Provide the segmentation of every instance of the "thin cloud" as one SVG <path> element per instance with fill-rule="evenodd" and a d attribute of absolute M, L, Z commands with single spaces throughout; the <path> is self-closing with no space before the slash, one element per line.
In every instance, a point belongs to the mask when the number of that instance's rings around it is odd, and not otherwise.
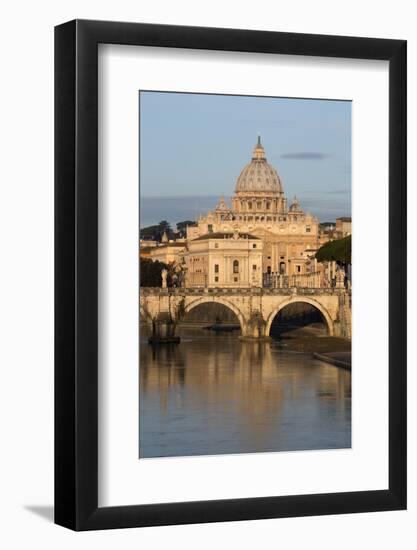
<path fill-rule="evenodd" d="M 292 153 L 280 154 L 280 158 L 286 159 L 307 160 L 320 160 L 331 157 L 330 156 L 330 155 L 317 152 L 294 152 Z"/>

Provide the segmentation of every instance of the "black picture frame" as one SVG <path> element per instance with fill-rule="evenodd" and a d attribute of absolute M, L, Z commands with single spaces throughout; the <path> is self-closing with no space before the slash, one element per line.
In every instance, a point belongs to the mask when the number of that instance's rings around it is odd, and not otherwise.
<path fill-rule="evenodd" d="M 406 509 L 406 41 L 215 28 L 205 28 L 97 21 L 74 20 L 55 27 L 55 523 L 76 530 L 85 530 L 255 519 L 394 510 Z M 98 507 L 98 230 L 98 44 L 118 44 L 362 59 L 385 60 L 389 63 L 389 488 L 385 490 L 238 499 L 111 507 Z"/>

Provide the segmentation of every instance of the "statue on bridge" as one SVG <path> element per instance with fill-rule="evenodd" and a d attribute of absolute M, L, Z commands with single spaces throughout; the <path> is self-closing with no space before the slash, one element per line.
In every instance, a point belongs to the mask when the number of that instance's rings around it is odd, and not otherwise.
<path fill-rule="evenodd" d="M 344 288 L 345 286 L 345 272 L 343 268 L 339 267 L 339 268 L 336 273 L 336 285 L 335 283 L 336 288 Z"/>
<path fill-rule="evenodd" d="M 167 279 L 168 271 L 166 269 L 162 269 L 161 273 L 162 283 L 162 288 L 167 288 Z"/>

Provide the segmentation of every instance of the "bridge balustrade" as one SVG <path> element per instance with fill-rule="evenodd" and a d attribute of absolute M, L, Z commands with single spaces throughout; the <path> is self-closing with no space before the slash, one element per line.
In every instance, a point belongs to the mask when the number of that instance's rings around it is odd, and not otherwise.
<path fill-rule="evenodd" d="M 331 286 L 324 277 L 322 272 L 315 272 L 304 274 L 285 275 L 272 272 L 274 273 L 263 273 L 263 287 L 266 288 L 278 289 L 293 288 L 326 288 L 327 286 Z"/>

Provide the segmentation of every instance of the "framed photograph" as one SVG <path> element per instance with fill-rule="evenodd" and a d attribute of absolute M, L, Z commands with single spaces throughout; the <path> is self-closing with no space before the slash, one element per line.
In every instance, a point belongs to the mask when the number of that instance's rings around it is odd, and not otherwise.
<path fill-rule="evenodd" d="M 76 20 L 55 28 L 55 255 L 56 259 L 55 392 L 55 523 L 76 530 L 86 530 L 406 509 L 406 41 L 396 40 Z"/>

